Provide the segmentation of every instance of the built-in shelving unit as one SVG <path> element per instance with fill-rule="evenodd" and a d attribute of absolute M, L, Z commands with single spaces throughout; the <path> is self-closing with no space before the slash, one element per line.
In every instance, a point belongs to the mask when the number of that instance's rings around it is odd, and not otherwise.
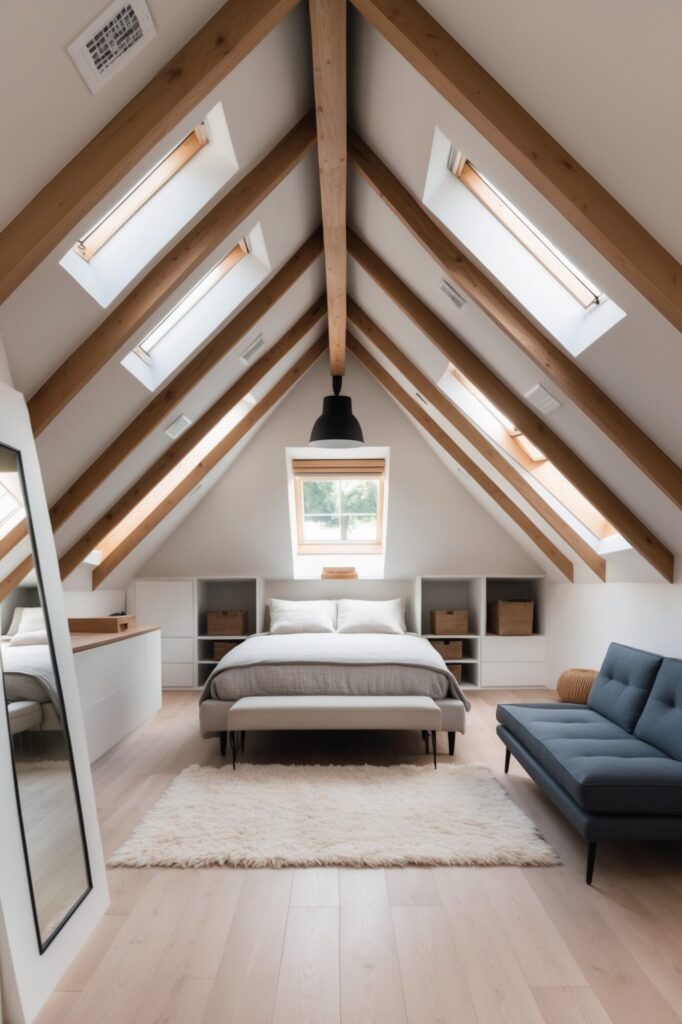
<path fill-rule="evenodd" d="M 165 688 L 186 688 L 202 687 L 218 661 L 214 656 L 214 641 L 240 642 L 261 629 L 260 582 L 256 577 L 199 577 L 190 579 L 135 580 L 133 605 L 139 624 L 156 624 L 161 626 L 162 681 Z M 247 615 L 247 632 L 239 635 L 212 635 L 207 632 L 207 614 L 212 611 L 245 611 Z"/>
<path fill-rule="evenodd" d="M 219 659 L 214 658 L 214 641 L 240 642 L 258 630 L 260 621 L 258 604 L 259 592 L 258 580 L 254 577 L 244 578 L 240 577 L 218 578 L 205 577 L 196 579 L 196 617 L 197 685 L 202 687 Z M 238 635 L 212 635 L 207 632 L 207 613 L 220 611 L 247 611 L 247 633 Z"/>
<path fill-rule="evenodd" d="M 489 687 L 548 686 L 546 661 L 544 579 L 540 576 L 426 576 L 417 578 L 414 598 L 415 616 L 418 631 L 429 640 L 462 639 L 462 656 L 457 659 L 446 659 L 446 664 L 462 665 L 462 687 Z M 498 600 L 533 600 L 535 604 L 534 631 L 531 636 L 498 636 L 489 632 L 488 615 L 489 603 Z M 431 613 L 436 610 L 457 610 L 466 609 L 469 614 L 469 632 L 465 634 L 434 635 L 431 630 Z"/>
<path fill-rule="evenodd" d="M 264 628 L 265 604 L 269 595 L 305 599 L 321 596 L 356 596 L 366 598 L 386 598 L 400 594 L 406 602 L 408 626 L 428 639 L 462 640 L 461 657 L 445 659 L 447 664 L 461 666 L 463 686 L 499 688 L 552 685 L 547 673 L 545 580 L 540 576 L 502 575 L 422 576 L 413 581 L 371 581 L 371 586 L 328 587 L 316 580 L 303 585 L 289 581 L 262 581 L 255 577 L 201 577 L 178 579 L 137 580 L 133 585 L 132 608 L 140 624 L 161 626 L 162 678 L 165 688 L 201 688 L 217 663 L 212 646 L 216 640 L 239 642 Z M 500 636 L 488 632 L 488 607 L 491 600 L 531 600 L 535 601 L 534 634 L 527 636 Z M 214 636 L 207 633 L 208 611 L 239 611 L 247 612 L 247 632 L 238 636 Z M 431 627 L 431 611 L 465 609 L 469 612 L 469 632 L 434 636 Z"/>

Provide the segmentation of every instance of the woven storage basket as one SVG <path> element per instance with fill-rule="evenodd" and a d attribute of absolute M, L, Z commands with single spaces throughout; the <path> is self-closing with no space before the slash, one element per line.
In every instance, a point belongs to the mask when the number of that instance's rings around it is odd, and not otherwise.
<path fill-rule="evenodd" d="M 220 636 L 243 635 L 247 632 L 247 611 L 209 611 L 207 614 L 207 634 Z"/>
<path fill-rule="evenodd" d="M 223 641 L 213 641 L 213 656 L 214 660 L 219 661 L 228 653 L 237 646 L 239 642 Z"/>
<path fill-rule="evenodd" d="M 434 610 L 431 614 L 431 633 L 437 635 L 446 635 L 467 634 L 469 631 L 469 615 L 467 610 L 455 610 L 451 611 L 443 610 Z"/>
<path fill-rule="evenodd" d="M 488 622 L 488 632 L 504 636 L 523 635 L 533 635 L 534 601 L 524 601 L 516 600 L 508 601 L 500 600 L 489 603 Z"/>
<path fill-rule="evenodd" d="M 557 683 L 557 694 L 560 702 L 580 704 L 587 704 L 591 688 L 598 673 L 594 670 L 582 669 L 565 670 L 560 676 Z"/>
<path fill-rule="evenodd" d="M 431 640 L 430 642 L 436 651 L 442 656 L 444 660 L 457 659 L 462 658 L 463 654 L 463 645 L 461 640 Z"/>

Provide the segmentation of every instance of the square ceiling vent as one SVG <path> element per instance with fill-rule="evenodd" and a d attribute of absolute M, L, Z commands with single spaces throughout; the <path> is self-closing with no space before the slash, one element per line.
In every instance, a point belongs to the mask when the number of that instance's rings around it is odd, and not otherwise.
<path fill-rule="evenodd" d="M 156 34 L 156 29 L 145 0 L 136 0 L 123 4 L 118 0 L 114 0 L 68 47 L 68 53 L 91 92 L 95 93 L 126 65 Z"/>

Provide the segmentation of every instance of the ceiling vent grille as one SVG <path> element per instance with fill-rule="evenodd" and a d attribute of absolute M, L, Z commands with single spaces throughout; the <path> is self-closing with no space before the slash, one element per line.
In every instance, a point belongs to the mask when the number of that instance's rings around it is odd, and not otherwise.
<path fill-rule="evenodd" d="M 440 284 L 440 289 L 453 303 L 458 308 L 462 308 L 466 303 L 466 298 L 462 295 L 446 280 L 442 280 Z"/>
<path fill-rule="evenodd" d="M 543 387 L 537 384 L 524 395 L 528 402 L 545 415 L 552 413 L 561 407 L 561 403 Z"/>
<path fill-rule="evenodd" d="M 126 65 L 133 56 L 156 35 L 156 29 L 149 10 L 144 0 L 121 4 L 121 0 L 115 0 L 68 46 L 68 53 L 91 92 L 95 93 Z"/>
<path fill-rule="evenodd" d="M 251 342 L 241 354 L 240 358 L 243 363 L 248 364 L 252 361 L 258 351 L 260 350 L 264 343 L 264 339 L 262 334 L 260 334 Z"/>
<path fill-rule="evenodd" d="M 172 439 L 176 439 L 178 437 L 188 429 L 192 422 L 186 415 L 182 414 L 165 429 L 166 435 Z"/>

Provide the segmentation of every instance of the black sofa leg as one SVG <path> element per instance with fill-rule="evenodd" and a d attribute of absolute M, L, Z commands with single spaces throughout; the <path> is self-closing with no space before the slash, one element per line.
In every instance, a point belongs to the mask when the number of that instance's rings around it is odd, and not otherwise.
<path fill-rule="evenodd" d="M 429 732 L 426 730 L 421 730 L 421 733 L 425 748 L 425 754 L 429 754 Z"/>
<path fill-rule="evenodd" d="M 434 769 L 437 769 L 437 734 L 435 730 L 432 730 L 431 735 L 431 741 L 433 749 L 433 753 Z"/>
<path fill-rule="evenodd" d="M 232 754 L 232 765 L 234 771 L 236 766 L 239 743 L 239 738 L 237 732 L 233 731 L 230 731 L 229 736 Z"/>
<path fill-rule="evenodd" d="M 453 731 L 448 731 L 448 747 L 450 756 L 454 756 L 455 751 L 455 747 L 456 733 Z"/>
<path fill-rule="evenodd" d="M 597 848 L 597 842 L 588 842 L 587 853 L 586 878 L 586 884 L 590 885 L 592 884 Z"/>
<path fill-rule="evenodd" d="M 504 772 L 506 775 L 509 771 L 511 755 L 510 749 L 506 748 L 505 751 L 505 759 Z"/>
<path fill-rule="evenodd" d="M 220 752 L 223 757 L 226 755 L 227 739 L 227 733 L 228 732 L 224 731 L 219 733 Z"/>

